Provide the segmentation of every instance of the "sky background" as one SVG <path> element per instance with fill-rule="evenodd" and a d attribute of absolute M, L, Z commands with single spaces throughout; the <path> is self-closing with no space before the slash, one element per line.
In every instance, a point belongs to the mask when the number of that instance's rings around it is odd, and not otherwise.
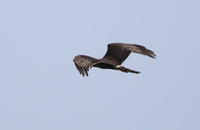
<path fill-rule="evenodd" d="M 0 129 L 3 130 L 200 130 L 200 62 L 199 58 L 200 54 L 200 0 L 86 0 L 0 0 Z M 104 55 L 107 49 L 107 44 L 114 42 L 122 42 L 142 45 L 154 51 L 157 56 L 156 60 L 145 56 L 132 53 L 123 65 L 128 68 L 143 72 L 138 75 L 130 73 L 123 73 L 119 71 L 92 68 L 89 72 L 89 77 L 82 77 L 74 66 L 73 59 L 76 55 L 82 54 L 100 58 Z"/>

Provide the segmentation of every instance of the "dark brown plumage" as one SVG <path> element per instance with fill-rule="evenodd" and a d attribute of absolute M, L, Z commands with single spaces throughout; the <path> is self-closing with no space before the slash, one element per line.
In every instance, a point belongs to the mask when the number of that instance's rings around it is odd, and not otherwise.
<path fill-rule="evenodd" d="M 108 44 L 108 49 L 104 57 L 100 59 L 98 59 L 88 56 L 84 55 L 80 55 L 76 56 L 73 60 L 78 70 L 83 76 L 87 75 L 88 77 L 88 72 L 91 67 L 97 67 L 103 69 L 113 69 L 128 73 L 129 72 L 138 74 L 139 73 L 141 72 L 132 70 L 126 68 L 121 65 L 126 59 L 130 54 L 132 52 L 142 54 L 148 56 L 152 58 L 155 58 L 156 56 L 153 51 L 150 50 L 145 48 L 144 46 L 134 44 L 118 43 L 112 43 Z"/>

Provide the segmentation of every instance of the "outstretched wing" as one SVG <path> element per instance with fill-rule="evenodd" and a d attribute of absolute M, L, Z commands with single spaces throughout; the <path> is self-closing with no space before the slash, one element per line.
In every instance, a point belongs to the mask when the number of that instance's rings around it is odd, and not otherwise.
<path fill-rule="evenodd" d="M 80 73 L 80 75 L 81 73 L 84 77 L 86 73 L 87 77 L 88 75 L 89 67 L 90 69 L 93 65 L 98 63 L 99 61 L 100 60 L 87 56 L 83 55 L 79 55 L 77 56 L 73 59 L 73 60 L 75 64 L 75 65 Z"/>
<path fill-rule="evenodd" d="M 135 44 L 118 43 L 111 43 L 109 44 L 108 45 L 108 49 L 104 57 L 102 58 L 110 59 L 114 60 L 120 64 L 123 63 L 123 62 L 130 54 L 132 52 L 141 54 L 146 55 L 152 58 L 155 58 L 156 56 L 153 51 L 152 51 L 148 49 L 143 46 Z"/>

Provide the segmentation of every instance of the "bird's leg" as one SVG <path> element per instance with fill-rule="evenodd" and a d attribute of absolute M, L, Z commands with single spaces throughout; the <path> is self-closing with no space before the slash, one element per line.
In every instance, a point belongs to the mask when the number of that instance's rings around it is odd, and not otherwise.
<path fill-rule="evenodd" d="M 141 72 L 133 70 L 126 68 L 121 65 L 117 65 L 119 66 L 116 66 L 116 69 L 121 71 L 124 72 L 128 73 L 129 72 L 139 74 Z"/>

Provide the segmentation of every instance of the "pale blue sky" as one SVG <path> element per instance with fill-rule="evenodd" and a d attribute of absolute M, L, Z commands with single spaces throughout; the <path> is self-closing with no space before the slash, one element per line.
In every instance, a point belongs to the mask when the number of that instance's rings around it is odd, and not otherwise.
<path fill-rule="evenodd" d="M 199 58 L 200 54 L 200 2 L 197 0 L 102 0 L 100 1 L 90 0 L 0 0 L 0 116 L 0 129 L 3 130 L 200 130 L 200 62 Z M 157 59 L 151 59 L 145 56 L 132 53 L 123 65 L 129 68 L 136 70 L 141 71 L 140 75 L 123 73 L 119 71 L 108 70 L 104 70 L 93 68 L 89 71 L 89 77 L 82 77 L 76 69 L 72 60 L 76 55 L 83 54 L 92 56 L 100 59 L 105 53 L 109 42 L 125 42 L 143 45 L 152 50 L 157 54 Z"/>

